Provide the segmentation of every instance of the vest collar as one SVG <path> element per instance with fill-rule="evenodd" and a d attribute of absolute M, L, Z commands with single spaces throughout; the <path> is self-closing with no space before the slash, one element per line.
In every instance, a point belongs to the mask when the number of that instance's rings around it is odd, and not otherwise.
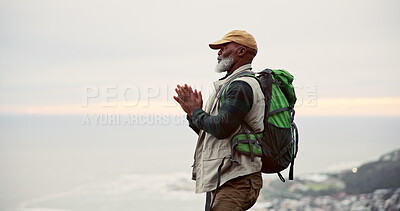
<path fill-rule="evenodd" d="M 245 71 L 251 71 L 252 68 L 250 63 L 242 66 L 237 69 L 229 75 L 224 77 L 219 80 L 214 82 L 214 87 L 217 93 L 219 90 L 226 82 L 235 77 L 239 74 Z"/>

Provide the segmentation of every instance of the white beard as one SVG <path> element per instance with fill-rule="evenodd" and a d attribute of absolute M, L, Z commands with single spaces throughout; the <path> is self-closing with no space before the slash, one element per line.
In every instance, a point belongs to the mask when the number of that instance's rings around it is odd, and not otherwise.
<path fill-rule="evenodd" d="M 231 68 L 234 63 L 234 59 L 233 56 L 229 56 L 228 58 L 225 58 L 220 61 L 216 66 L 215 68 L 215 72 L 219 73 L 226 72 Z"/>

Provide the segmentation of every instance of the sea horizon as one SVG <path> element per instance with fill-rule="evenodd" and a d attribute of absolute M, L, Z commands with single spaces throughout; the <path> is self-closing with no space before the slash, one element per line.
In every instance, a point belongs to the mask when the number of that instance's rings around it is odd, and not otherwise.
<path fill-rule="evenodd" d="M 20 211 L 117 210 L 189 210 L 203 210 L 204 196 L 193 192 L 194 182 L 190 180 L 193 155 L 197 135 L 188 127 L 183 115 L 178 116 L 158 117 L 159 124 L 154 120 L 148 124 L 107 124 L 83 124 L 84 115 L 65 116 L 43 115 L 0 115 L 0 166 L 3 173 L 0 177 L 0 182 L 3 188 L 0 194 L 0 210 Z M 378 159 L 381 155 L 400 148 L 400 144 L 396 139 L 395 131 L 400 122 L 400 117 L 299 117 L 295 118 L 300 133 L 299 151 L 295 166 L 295 178 L 304 175 L 339 171 L 354 168 L 366 162 Z M 275 175 L 264 175 L 264 178 L 275 179 Z M 283 176 L 287 177 L 287 171 L 283 171 Z M 146 206 L 152 203 L 152 207 Z"/>

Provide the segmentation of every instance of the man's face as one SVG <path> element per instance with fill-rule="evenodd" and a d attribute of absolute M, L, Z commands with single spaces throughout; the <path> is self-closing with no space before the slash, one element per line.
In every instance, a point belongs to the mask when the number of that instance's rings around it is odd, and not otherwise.
<path fill-rule="evenodd" d="M 234 43 L 228 43 L 224 45 L 223 45 L 219 51 L 218 54 L 218 58 L 217 56 L 218 63 L 215 69 L 215 71 L 220 73 L 229 71 L 234 64 L 235 62 L 235 57 L 236 47 Z"/>

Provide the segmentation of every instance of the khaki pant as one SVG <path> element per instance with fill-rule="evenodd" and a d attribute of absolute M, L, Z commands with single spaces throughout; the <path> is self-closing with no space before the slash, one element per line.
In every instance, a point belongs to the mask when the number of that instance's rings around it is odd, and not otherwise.
<path fill-rule="evenodd" d="M 255 203 L 259 195 L 260 190 L 262 187 L 262 179 L 261 172 L 257 172 L 249 175 L 239 177 L 231 180 L 222 185 L 218 191 L 213 205 L 210 211 L 242 211 L 250 209 Z"/>

